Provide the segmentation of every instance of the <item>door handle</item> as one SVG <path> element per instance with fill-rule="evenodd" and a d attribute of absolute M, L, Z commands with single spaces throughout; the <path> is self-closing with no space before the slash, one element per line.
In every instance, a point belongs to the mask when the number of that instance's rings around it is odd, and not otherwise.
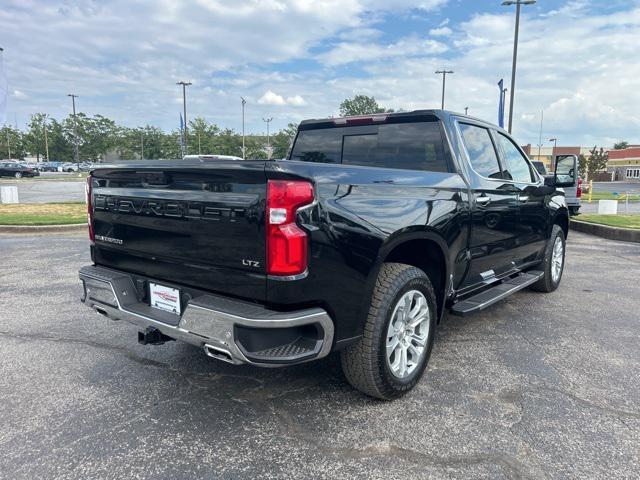
<path fill-rule="evenodd" d="M 524 203 L 528 201 L 529 200 L 529 196 L 519 196 L 519 201 L 522 203 Z"/>
<path fill-rule="evenodd" d="M 492 198 L 488 196 L 483 194 L 483 195 L 476 197 L 476 203 L 480 205 L 487 205 L 490 203 L 491 199 Z"/>

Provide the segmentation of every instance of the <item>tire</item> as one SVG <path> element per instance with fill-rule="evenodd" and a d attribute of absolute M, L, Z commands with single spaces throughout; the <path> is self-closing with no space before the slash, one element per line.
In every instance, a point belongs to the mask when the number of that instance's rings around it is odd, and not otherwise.
<path fill-rule="evenodd" d="M 17 179 L 21 179 L 23 175 L 22 174 L 21 172 L 15 172 L 14 177 Z"/>
<path fill-rule="evenodd" d="M 580 206 L 575 207 L 575 206 L 573 207 L 569 207 L 569 212 L 571 216 L 575 216 L 579 215 Z"/>
<path fill-rule="evenodd" d="M 409 265 L 397 263 L 385 263 L 381 268 L 374 287 L 368 314 L 361 339 L 341 352 L 341 362 L 343 371 L 348 381 L 353 387 L 370 396 L 384 400 L 391 400 L 402 396 L 412 389 L 422 377 L 432 350 L 437 311 L 436 297 L 431 283 L 427 275 L 421 270 Z M 396 345 L 391 356 L 387 356 L 387 341 Z M 403 312 L 407 309 L 405 305 L 409 305 L 410 314 L 416 312 L 415 317 L 403 317 Z M 410 323 L 423 319 L 412 331 Z M 422 308 L 418 308 L 420 304 L 427 309 L 425 315 Z M 392 325 L 392 317 L 395 312 L 395 317 Z M 405 368 L 402 372 L 403 358 Z M 395 332 L 390 338 L 391 330 Z"/>
<path fill-rule="evenodd" d="M 544 276 L 531 286 L 531 290 L 547 293 L 555 291 L 559 286 L 564 268 L 566 248 L 565 236 L 562 228 L 558 225 L 553 225 L 552 232 L 546 247 L 543 263 Z M 561 246 L 562 251 L 560 256 L 561 262 L 558 273 L 554 275 L 554 250 L 558 241 Z"/>

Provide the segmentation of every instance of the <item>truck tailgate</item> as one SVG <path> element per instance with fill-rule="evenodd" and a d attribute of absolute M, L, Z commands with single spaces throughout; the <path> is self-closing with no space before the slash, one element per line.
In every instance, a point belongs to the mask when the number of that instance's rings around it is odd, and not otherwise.
<path fill-rule="evenodd" d="M 93 253 L 95 264 L 146 276 L 159 280 L 257 300 L 264 299 L 266 286 L 264 216 L 266 188 L 264 162 L 219 162 L 205 164 L 200 161 L 160 162 L 94 170 L 93 174 L 92 200 L 94 220 L 95 242 Z"/>

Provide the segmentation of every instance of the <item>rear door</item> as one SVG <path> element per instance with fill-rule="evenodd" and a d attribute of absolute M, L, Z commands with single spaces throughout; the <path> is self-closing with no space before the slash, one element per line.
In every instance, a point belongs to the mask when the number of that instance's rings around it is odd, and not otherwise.
<path fill-rule="evenodd" d="M 469 269 L 461 288 L 471 288 L 491 281 L 515 268 L 514 256 L 517 246 L 519 208 L 518 189 L 506 179 L 499 160 L 497 147 L 489 128 L 481 125 L 459 122 L 458 127 L 471 173 L 470 178 L 473 195 L 471 208 L 472 220 L 469 247 Z"/>
<path fill-rule="evenodd" d="M 170 282 L 237 296 L 258 299 L 265 297 L 265 244 L 264 221 L 266 182 L 263 162 L 217 162 L 208 164 L 196 161 L 189 162 L 97 170 L 93 172 L 93 203 L 95 236 L 94 259 L 97 264 Z"/>

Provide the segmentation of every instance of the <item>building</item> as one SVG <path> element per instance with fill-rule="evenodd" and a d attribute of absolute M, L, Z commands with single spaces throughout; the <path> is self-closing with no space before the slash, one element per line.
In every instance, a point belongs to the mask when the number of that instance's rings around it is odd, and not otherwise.
<path fill-rule="evenodd" d="M 640 181 L 640 145 L 632 145 L 624 149 L 616 150 L 609 150 L 608 153 L 607 172 L 611 174 L 613 180 L 623 180 Z"/>
<path fill-rule="evenodd" d="M 522 148 L 532 161 L 540 161 L 544 164 L 547 171 L 552 171 L 552 158 L 556 155 L 574 155 L 578 156 L 583 155 L 586 157 L 590 157 L 590 148 L 577 146 L 544 146 L 540 147 L 529 145 L 522 146 Z"/>

